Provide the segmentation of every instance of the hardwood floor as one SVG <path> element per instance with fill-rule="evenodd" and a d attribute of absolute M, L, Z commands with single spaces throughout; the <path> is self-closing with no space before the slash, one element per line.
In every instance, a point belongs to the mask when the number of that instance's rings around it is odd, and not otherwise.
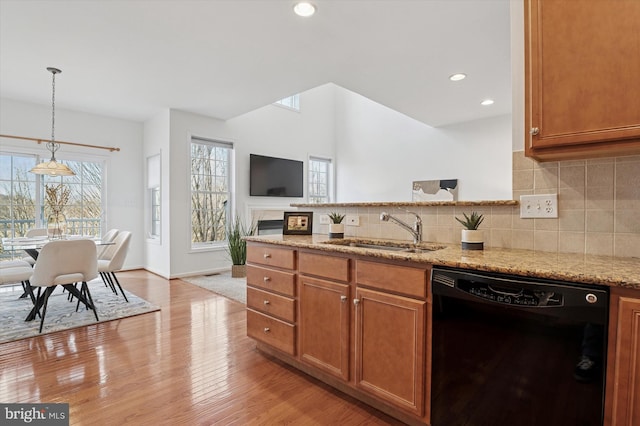
<path fill-rule="evenodd" d="M 169 281 L 145 271 L 132 271 L 118 274 L 123 288 L 161 307 L 161 311 L 8 343 L 0 345 L 0 402 L 69 402 L 71 424 L 192 425 L 280 425 L 375 425 L 398 424 L 395 420 L 255 350 L 255 343 L 246 336 L 245 306 L 180 280 Z"/>

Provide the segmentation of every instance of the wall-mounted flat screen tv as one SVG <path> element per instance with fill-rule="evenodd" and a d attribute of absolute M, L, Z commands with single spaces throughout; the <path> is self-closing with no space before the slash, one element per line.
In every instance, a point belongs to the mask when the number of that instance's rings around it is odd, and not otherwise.
<path fill-rule="evenodd" d="M 292 197 L 303 197 L 303 162 L 301 161 L 250 154 L 250 196 Z"/>

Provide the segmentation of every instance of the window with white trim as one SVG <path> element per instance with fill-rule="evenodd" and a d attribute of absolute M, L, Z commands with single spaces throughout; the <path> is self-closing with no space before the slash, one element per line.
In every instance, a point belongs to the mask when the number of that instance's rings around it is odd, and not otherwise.
<path fill-rule="evenodd" d="M 147 158 L 147 187 L 149 199 L 149 211 L 150 211 L 148 235 L 149 239 L 159 239 L 161 235 L 161 158 L 160 153 Z"/>
<path fill-rule="evenodd" d="M 70 195 L 69 200 L 63 211 L 66 218 L 66 234 L 98 237 L 101 235 L 103 210 L 102 195 L 103 161 L 81 161 L 69 160 L 64 163 L 77 174 L 73 176 L 55 177 L 43 175 L 43 185 L 62 184 L 70 189 Z M 44 195 L 44 186 L 41 191 Z M 46 221 L 46 216 L 42 216 Z"/>
<path fill-rule="evenodd" d="M 291 96 L 287 97 L 275 102 L 274 104 L 288 108 L 296 111 L 300 111 L 300 95 L 296 94 Z"/>
<path fill-rule="evenodd" d="M 37 164 L 38 159 L 35 155 L 0 153 L 0 238 L 24 236 L 28 229 L 42 226 L 42 220 L 38 188 L 37 184 L 40 180 L 38 175 L 27 172 Z"/>
<path fill-rule="evenodd" d="M 23 237 L 28 229 L 46 227 L 48 210 L 45 206 L 45 185 L 54 186 L 60 184 L 69 189 L 70 196 L 62 211 L 66 219 L 66 227 L 64 233 L 99 237 L 102 231 L 104 207 L 103 186 L 104 161 L 63 161 L 77 175 L 73 176 L 57 177 L 33 174 L 28 171 L 42 161 L 50 158 L 28 154 L 0 152 L 0 237 Z M 0 252 L 0 257 L 11 257 L 11 252 Z"/>
<path fill-rule="evenodd" d="M 333 197 L 332 190 L 332 159 L 316 157 L 309 157 L 308 194 L 308 203 L 329 203 Z"/>
<path fill-rule="evenodd" d="M 194 137 L 191 141 L 191 234 L 192 248 L 199 248 L 226 241 L 226 223 L 230 216 L 231 201 L 231 179 L 233 146 L 231 143 Z"/>

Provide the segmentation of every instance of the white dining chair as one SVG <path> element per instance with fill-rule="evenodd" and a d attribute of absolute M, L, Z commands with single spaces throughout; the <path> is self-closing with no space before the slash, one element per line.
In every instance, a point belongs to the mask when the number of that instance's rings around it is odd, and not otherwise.
<path fill-rule="evenodd" d="M 31 267 L 31 266 L 28 262 L 21 260 L 6 260 L 4 261 L 0 261 L 0 269 L 8 268 L 21 267 Z"/>
<path fill-rule="evenodd" d="M 39 312 L 42 308 L 41 317 L 40 332 L 42 332 L 49 297 L 57 285 L 62 286 L 86 305 L 90 309 L 94 311 L 95 319 L 100 321 L 88 287 L 87 282 L 97 277 L 97 254 L 96 245 L 92 240 L 64 240 L 48 242 L 41 250 L 33 270 L 33 274 L 29 280 L 32 287 L 38 287 L 35 310 Z M 78 282 L 82 282 L 80 292 L 73 284 Z"/>
<path fill-rule="evenodd" d="M 104 243 L 109 243 L 114 241 L 119 232 L 119 230 L 115 228 L 112 228 L 103 235 L 100 239 Z M 103 257 L 112 245 L 103 245 L 98 248 L 98 259 L 103 258 Z"/>
<path fill-rule="evenodd" d="M 24 290 L 24 294 L 29 295 L 33 303 L 37 303 L 29 281 L 33 271 L 32 267 L 28 263 L 17 260 L 18 261 L 6 261 L 0 262 L 2 265 L 0 268 L 0 285 L 21 284 Z"/>
<path fill-rule="evenodd" d="M 115 272 L 121 270 L 123 266 L 129 248 L 131 236 L 131 232 L 123 231 L 118 233 L 112 246 L 108 246 L 110 250 L 107 250 L 108 258 L 106 255 L 97 260 L 98 267 L 98 271 L 105 284 L 110 286 L 117 295 L 116 284 L 126 301 L 129 301 L 117 278 Z"/>
<path fill-rule="evenodd" d="M 48 236 L 48 232 L 47 228 L 32 228 L 28 230 L 27 230 L 25 234 L 25 237 L 29 238 L 40 237 L 44 237 Z M 35 259 L 31 256 L 25 256 L 19 259 L 28 263 L 32 266 L 35 264 Z"/>

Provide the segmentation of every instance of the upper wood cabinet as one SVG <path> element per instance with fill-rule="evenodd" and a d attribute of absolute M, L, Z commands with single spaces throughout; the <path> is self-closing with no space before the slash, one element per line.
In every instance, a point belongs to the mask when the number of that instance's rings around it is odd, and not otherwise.
<path fill-rule="evenodd" d="M 640 0 L 525 0 L 525 154 L 540 161 L 640 154 Z"/>

